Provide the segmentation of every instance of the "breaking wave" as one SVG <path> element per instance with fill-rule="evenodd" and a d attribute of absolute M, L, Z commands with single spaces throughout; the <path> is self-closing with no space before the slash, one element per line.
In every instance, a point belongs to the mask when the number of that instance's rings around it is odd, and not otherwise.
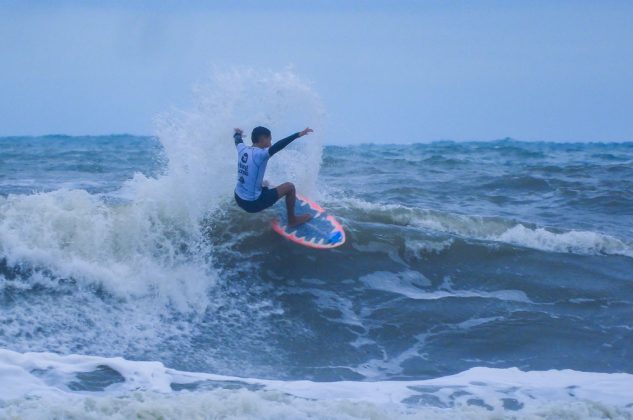
<path fill-rule="evenodd" d="M 8 275 L 38 273 L 58 280 L 67 279 L 86 287 L 98 287 L 119 298 L 151 296 L 181 310 L 205 309 L 207 291 L 218 279 L 213 264 L 214 250 L 202 233 L 209 235 L 209 224 L 202 224 L 206 218 L 222 218 L 223 206 L 232 196 L 234 165 L 233 127 L 268 124 L 279 137 L 292 125 L 296 132 L 296 121 L 309 121 L 316 125 L 322 114 L 319 98 L 306 83 L 289 71 L 277 73 L 242 70 L 217 74 L 195 89 L 194 104 L 189 110 L 175 110 L 157 118 L 157 137 L 161 144 L 167 164 L 162 174 L 152 178 L 138 172 L 117 191 L 106 196 L 85 191 L 64 189 L 28 195 L 10 195 L 0 198 L 0 250 Z M 269 173 L 271 180 L 292 178 L 303 191 L 314 192 L 321 159 L 321 146 L 318 132 L 307 142 L 300 142 L 271 163 Z"/>
<path fill-rule="evenodd" d="M 458 214 L 426 209 L 409 207 L 404 205 L 372 203 L 356 198 L 347 198 L 340 204 L 354 220 L 375 222 L 403 226 L 409 226 L 432 232 L 446 233 L 460 238 L 509 244 L 543 251 L 587 255 L 621 255 L 633 258 L 633 246 L 609 235 L 588 231 L 550 229 L 498 217 L 489 217 Z M 450 242 L 445 241 L 433 244 L 420 245 L 425 252 L 437 252 L 451 246 Z"/>

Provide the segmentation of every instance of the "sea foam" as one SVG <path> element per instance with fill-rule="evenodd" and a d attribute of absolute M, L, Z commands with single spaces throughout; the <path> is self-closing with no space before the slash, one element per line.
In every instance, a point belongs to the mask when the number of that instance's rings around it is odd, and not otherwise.
<path fill-rule="evenodd" d="M 534 371 L 526 372 L 515 369 L 473 368 L 458 374 L 428 380 L 364 382 L 344 381 L 334 382 L 284 381 L 243 378 L 173 370 L 157 362 L 128 361 L 124 359 L 74 355 L 62 356 L 50 353 L 20 353 L 0 349 L 0 385 L 3 390 L 0 400 L 0 415 L 43 418 L 47 416 L 93 418 L 107 416 L 113 418 L 143 417 L 180 418 L 298 418 L 311 417 L 341 419 L 364 418 L 498 418 L 503 415 L 518 418 L 630 418 L 633 414 L 633 397 L 630 390 L 633 385 L 633 375 L 616 373 L 590 373 L 567 370 Z M 88 376 L 90 372 L 109 372 L 98 379 Z"/>

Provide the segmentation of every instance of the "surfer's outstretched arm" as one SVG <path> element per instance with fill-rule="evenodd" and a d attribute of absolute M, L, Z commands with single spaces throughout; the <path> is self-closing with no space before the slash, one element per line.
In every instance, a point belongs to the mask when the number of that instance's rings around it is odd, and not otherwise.
<path fill-rule="evenodd" d="M 269 155 L 269 156 L 273 156 L 276 153 L 280 151 L 296 139 L 300 137 L 300 133 L 298 132 L 276 142 L 268 149 Z"/>
<path fill-rule="evenodd" d="M 283 139 L 278 141 L 268 149 L 269 155 L 272 157 L 276 153 L 280 151 L 296 139 L 314 131 L 311 128 L 307 128 L 302 131 L 295 133 Z"/>

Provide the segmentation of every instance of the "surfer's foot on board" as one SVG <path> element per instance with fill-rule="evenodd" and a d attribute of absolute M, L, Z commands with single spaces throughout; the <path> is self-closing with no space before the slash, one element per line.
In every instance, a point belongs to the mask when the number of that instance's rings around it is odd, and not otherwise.
<path fill-rule="evenodd" d="M 301 214 L 303 215 L 298 215 L 292 218 L 289 218 L 288 222 L 288 226 L 290 227 L 294 227 L 304 223 L 308 221 L 312 218 L 312 215 L 308 214 Z"/>

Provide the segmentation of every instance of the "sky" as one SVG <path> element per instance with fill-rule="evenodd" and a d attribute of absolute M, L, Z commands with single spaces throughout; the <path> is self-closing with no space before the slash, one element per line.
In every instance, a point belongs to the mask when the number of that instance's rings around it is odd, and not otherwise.
<path fill-rule="evenodd" d="M 378 1 L 317 0 L 313 1 L 251 0 L 221 1 L 28 1 L 0 0 L 0 136 L 58 134 L 154 134 L 154 117 L 174 107 L 186 108 L 194 85 L 208 77 L 212 69 L 251 68 L 278 71 L 291 67 L 298 76 L 311 82 L 324 103 L 330 143 L 388 142 L 392 143 L 443 140 L 490 140 L 508 137 L 524 140 L 579 141 L 633 141 L 633 1 L 614 1 L 473 1 Z"/>

